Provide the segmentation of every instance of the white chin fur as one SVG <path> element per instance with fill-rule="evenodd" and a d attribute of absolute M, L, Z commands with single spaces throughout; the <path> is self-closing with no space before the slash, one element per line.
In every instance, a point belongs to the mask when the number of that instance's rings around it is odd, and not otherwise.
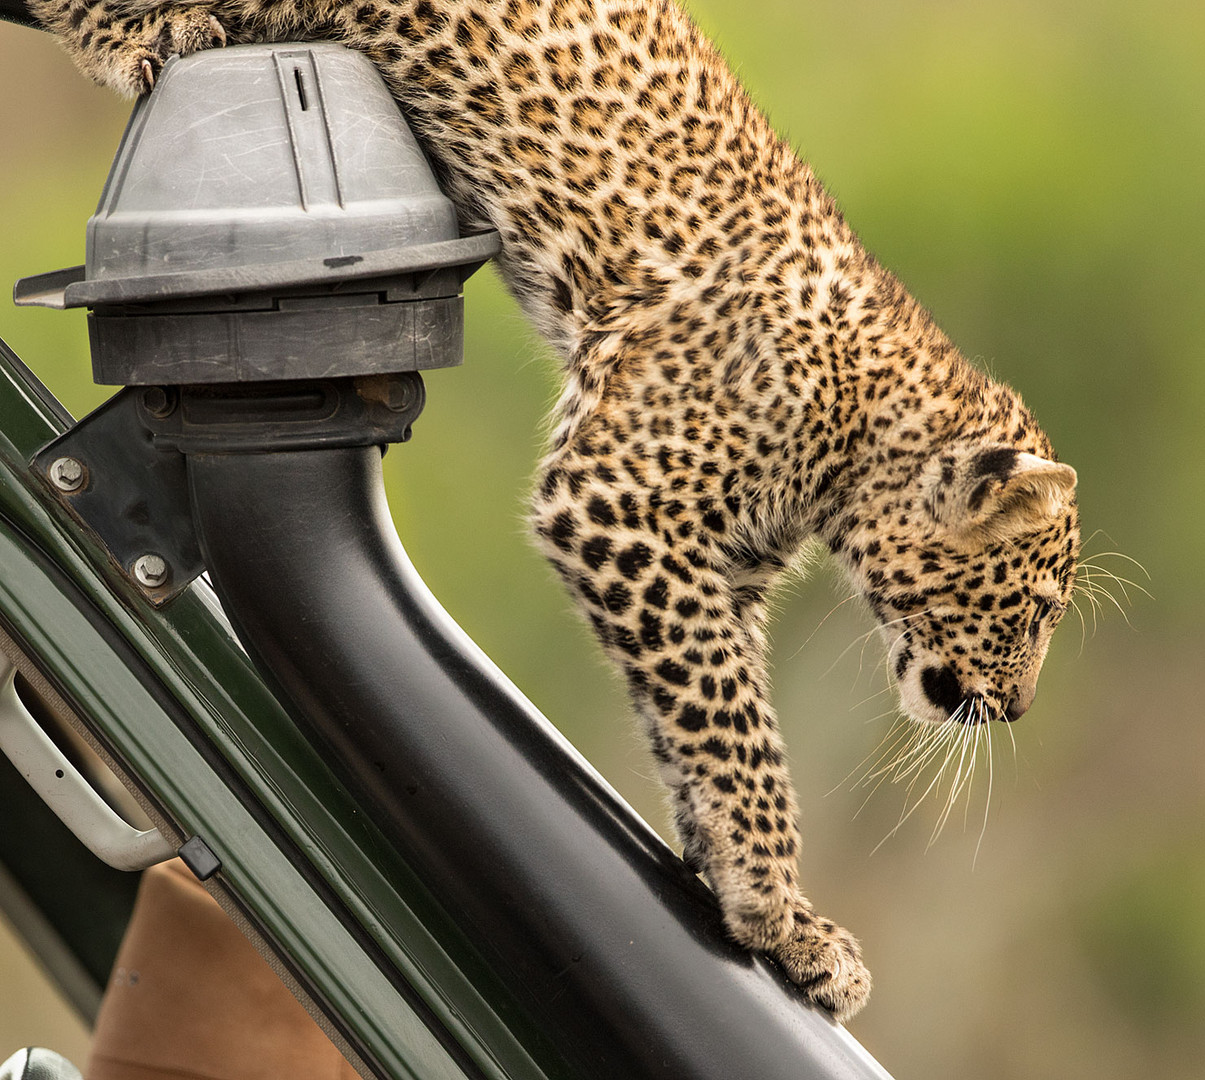
<path fill-rule="evenodd" d="M 903 711 L 910 719 L 916 722 L 931 725 L 937 725 L 947 722 L 950 718 L 946 711 L 931 703 L 919 688 L 912 694 L 906 694 L 901 686 L 900 693 L 900 704 Z"/>

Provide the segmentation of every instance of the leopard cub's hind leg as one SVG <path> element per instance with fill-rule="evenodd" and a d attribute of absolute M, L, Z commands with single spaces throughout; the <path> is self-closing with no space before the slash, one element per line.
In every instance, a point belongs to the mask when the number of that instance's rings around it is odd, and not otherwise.
<path fill-rule="evenodd" d="M 661 775 L 672 794 L 676 828 L 683 843 L 683 857 L 715 890 L 729 931 L 740 944 L 772 955 L 808 998 L 845 1019 L 860 1009 L 871 983 L 853 937 L 815 913 L 797 884 L 798 833 L 795 798 L 774 713 L 768 701 L 760 599 L 734 582 L 716 548 L 699 542 L 704 529 L 681 528 L 692 514 L 685 500 L 663 496 L 648 481 L 624 483 L 624 463 L 598 457 L 607 436 L 596 431 L 591 437 L 579 433 L 549 461 L 535 500 L 533 523 L 544 550 L 582 606 L 606 650 L 625 672 L 636 706 L 645 723 Z"/>
<path fill-rule="evenodd" d="M 58 35 L 80 69 L 95 81 L 127 97 L 142 95 L 152 89 L 166 59 L 173 54 L 185 55 L 227 43 L 225 28 L 205 6 L 169 4 L 132 13 L 126 5 L 100 0 L 31 0 L 31 11 L 49 29 Z"/>

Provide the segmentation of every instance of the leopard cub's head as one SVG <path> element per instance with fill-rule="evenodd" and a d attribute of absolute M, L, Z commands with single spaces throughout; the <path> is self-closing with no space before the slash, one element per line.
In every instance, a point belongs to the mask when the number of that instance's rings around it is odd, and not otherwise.
<path fill-rule="evenodd" d="M 1079 551 L 1079 525 L 1074 493 L 1076 474 L 1069 466 L 1005 445 L 974 443 L 943 448 L 924 461 L 896 491 L 869 505 L 853 539 L 854 573 L 879 622 L 903 710 L 915 720 L 938 723 L 952 719 L 966 723 L 1018 719 L 1034 700 L 1037 680 L 1053 631 L 1070 603 Z"/>

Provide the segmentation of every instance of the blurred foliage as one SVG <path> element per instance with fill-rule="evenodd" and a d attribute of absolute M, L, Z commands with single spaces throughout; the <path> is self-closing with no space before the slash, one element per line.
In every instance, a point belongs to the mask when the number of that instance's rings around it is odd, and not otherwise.
<path fill-rule="evenodd" d="M 1205 868 L 1199 856 L 1205 843 L 1205 829 L 1188 834 L 1191 842 L 1154 852 L 1148 861 L 1128 868 L 1121 877 L 1088 899 L 1080 921 L 1085 950 L 1098 969 L 1103 986 L 1129 1016 L 1148 1016 L 1157 1033 L 1183 1025 L 1199 1025 L 1205 1015 Z"/>
<path fill-rule="evenodd" d="M 1197 432 L 1205 407 L 1205 7 L 1185 0 L 901 0 L 694 0 L 690 6 L 783 133 L 808 157 L 868 246 L 901 277 L 967 354 L 1022 391 L 1066 459 L 1078 468 L 1089 556 L 1148 589 L 1095 617 L 1085 597 L 1054 642 L 1037 704 L 1023 723 L 996 733 L 992 774 L 981 768 L 967 808 L 929 848 L 937 806 L 924 805 L 870 858 L 910 802 L 899 788 L 859 788 L 892 713 L 868 618 L 849 604 L 829 568 L 783 592 L 774 633 L 777 700 L 801 789 L 806 880 L 819 906 L 862 937 L 878 988 L 853 1030 L 898 1078 L 1197 1078 L 1205 1055 L 1205 776 L 1203 566 L 1205 443 Z M 410 443 L 385 458 L 392 508 L 413 558 L 450 611 L 639 809 L 663 827 L 659 793 L 616 680 L 524 535 L 523 506 L 556 383 L 555 365 L 486 270 L 469 282 L 466 366 L 428 376 L 428 406 Z M 83 233 L 129 109 L 81 80 L 43 35 L 0 24 L 1 280 L 83 261 Z M 106 396 L 91 384 L 81 315 L 0 308 L 0 332 L 77 414 Z"/>

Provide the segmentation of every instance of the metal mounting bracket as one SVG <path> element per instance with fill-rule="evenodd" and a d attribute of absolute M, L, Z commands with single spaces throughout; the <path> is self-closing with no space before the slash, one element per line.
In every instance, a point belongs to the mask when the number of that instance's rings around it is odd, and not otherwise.
<path fill-rule="evenodd" d="M 424 383 L 416 371 L 338 379 L 211 385 L 125 388 L 35 455 L 31 466 L 76 519 L 97 537 L 118 569 L 157 607 L 168 603 L 205 569 L 194 525 L 187 482 L 187 456 L 192 453 L 217 454 L 378 445 L 406 441 L 425 401 Z"/>
<path fill-rule="evenodd" d="M 161 451 L 155 446 L 153 433 L 140 422 L 140 403 L 149 396 L 167 394 L 159 388 L 129 388 L 117 394 L 35 455 L 31 466 L 72 514 L 99 539 L 114 563 L 149 600 L 160 606 L 182 591 L 204 568 L 189 506 L 185 458 L 179 453 Z"/>

